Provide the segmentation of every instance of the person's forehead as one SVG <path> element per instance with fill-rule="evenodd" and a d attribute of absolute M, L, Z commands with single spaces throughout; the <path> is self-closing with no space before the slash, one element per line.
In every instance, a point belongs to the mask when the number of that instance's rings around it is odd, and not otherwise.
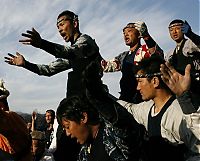
<path fill-rule="evenodd" d="M 35 145 L 39 143 L 39 140 L 37 139 L 32 138 L 32 141 L 34 144 Z"/>
<path fill-rule="evenodd" d="M 140 70 L 138 71 L 137 72 L 135 75 L 137 81 L 142 79 L 140 78 L 142 77 L 139 76 L 144 75 L 144 72 L 141 70 Z M 143 79 L 145 78 L 141 78 Z"/>
<path fill-rule="evenodd" d="M 75 121 L 70 120 L 65 118 L 62 118 L 61 122 L 63 126 L 70 126 L 72 128 L 77 128 L 77 124 L 79 127 L 80 124 Z"/>
<path fill-rule="evenodd" d="M 184 24 L 180 23 L 173 23 L 175 24 L 171 24 L 169 27 L 169 29 L 172 28 L 176 27 L 180 27 Z"/>
<path fill-rule="evenodd" d="M 69 124 L 70 124 L 71 121 L 64 117 L 63 116 L 61 120 L 63 125 L 66 124 L 64 125 Z"/>
<path fill-rule="evenodd" d="M 51 116 L 52 114 L 50 112 L 46 112 L 45 116 L 46 115 L 47 116 Z"/>
<path fill-rule="evenodd" d="M 69 16 L 65 15 L 62 16 L 57 19 L 57 24 L 61 23 L 62 22 L 67 20 L 71 20 L 71 18 Z"/>
<path fill-rule="evenodd" d="M 126 27 L 126 29 L 125 27 L 123 31 L 127 31 L 130 30 L 136 32 L 138 30 L 133 27 Z"/>

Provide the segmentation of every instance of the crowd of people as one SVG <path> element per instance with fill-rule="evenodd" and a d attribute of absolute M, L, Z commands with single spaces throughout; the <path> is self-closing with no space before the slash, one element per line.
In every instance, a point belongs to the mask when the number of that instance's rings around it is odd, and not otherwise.
<path fill-rule="evenodd" d="M 155 40 L 151 37 L 146 24 L 140 21 L 132 22 L 128 23 L 122 30 L 125 43 L 130 49 L 121 53 L 111 60 L 105 60 L 100 52 L 98 46 L 93 38 L 86 34 L 81 33 L 79 26 L 79 17 L 74 12 L 67 10 L 58 15 L 56 24 L 59 32 L 65 42 L 71 42 L 70 46 L 57 44 L 46 40 L 42 38 L 38 31 L 33 28 L 22 35 L 25 38 L 18 41 L 24 44 L 39 48 L 56 57 L 55 61 L 45 64 L 35 64 L 25 59 L 24 55 L 18 52 L 14 54 L 9 53 L 5 58 L 5 62 L 11 65 L 22 67 L 38 75 L 51 76 L 67 70 L 72 69 L 68 74 L 66 97 L 61 100 L 56 111 L 48 108 L 45 113 L 45 128 L 41 130 L 36 127 L 37 114 L 34 110 L 31 117 L 31 122 L 27 122 L 18 114 L 12 111 L 8 105 L 7 98 L 10 93 L 4 86 L 4 82 L 0 81 L 0 160 L 7 161 L 104 161 L 200 161 L 200 60 L 200 36 L 194 33 L 188 22 L 178 19 L 172 21 L 168 26 L 170 37 L 176 42 L 176 47 L 172 52 L 164 53 L 162 49 Z M 118 99 L 108 92 L 110 88 L 103 84 L 102 77 L 105 72 L 116 72 L 121 70 L 122 76 L 120 83 L 120 95 Z M 141 45 L 141 39 L 146 43 Z"/>

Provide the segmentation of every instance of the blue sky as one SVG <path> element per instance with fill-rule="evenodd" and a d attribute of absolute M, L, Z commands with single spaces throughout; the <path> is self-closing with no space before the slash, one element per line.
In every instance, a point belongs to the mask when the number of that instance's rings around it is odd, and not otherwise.
<path fill-rule="evenodd" d="M 22 38 L 21 33 L 33 27 L 41 34 L 42 38 L 58 43 L 68 45 L 62 39 L 58 33 L 56 26 L 56 19 L 58 14 L 64 10 L 71 10 L 79 15 L 81 32 L 88 34 L 94 38 L 99 46 L 102 56 L 106 59 L 110 59 L 122 52 L 128 49 L 123 40 L 122 29 L 128 22 L 143 21 L 147 24 L 149 32 L 151 35 L 162 48 L 166 52 L 175 46 L 174 42 L 170 39 L 167 26 L 174 19 L 180 19 L 187 20 L 191 26 L 193 31 L 198 34 L 200 33 L 200 20 L 199 16 L 200 0 L 194 0 L 138 0 L 66 0 L 1 0 L 0 3 L 0 62 L 0 78 L 4 79 L 6 88 L 8 88 L 10 92 L 8 99 L 11 110 L 30 113 L 35 109 L 42 114 L 48 108 L 56 109 L 59 103 L 65 96 L 66 91 L 67 71 L 50 77 L 39 76 L 22 68 L 8 65 L 3 61 L 8 52 L 13 53 L 17 51 L 24 55 L 26 59 L 32 62 L 42 64 L 47 64 L 54 60 L 54 57 L 39 49 L 29 46 L 23 45 L 17 41 Z M 110 91 L 113 95 L 118 96 L 119 88 L 119 80 L 121 76 L 121 72 L 105 74 L 103 78 L 104 83 L 108 85 Z"/>

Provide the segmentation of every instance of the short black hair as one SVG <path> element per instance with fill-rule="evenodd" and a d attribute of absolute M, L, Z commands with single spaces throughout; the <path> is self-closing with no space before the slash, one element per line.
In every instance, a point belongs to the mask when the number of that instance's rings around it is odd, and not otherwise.
<path fill-rule="evenodd" d="M 158 77 L 158 78 L 160 82 L 160 86 L 166 89 L 169 89 L 167 85 L 165 84 L 161 78 L 161 74 L 160 67 L 161 64 L 165 64 L 165 61 L 163 57 L 157 54 L 153 54 L 151 57 L 147 58 L 143 58 L 138 64 L 137 69 L 137 73 L 140 69 L 143 73 L 144 71 L 144 74 L 148 76 L 148 75 L 150 76 L 146 78 L 150 81 L 154 76 Z"/>
<path fill-rule="evenodd" d="M 60 103 L 57 109 L 57 112 L 56 112 L 58 123 L 61 124 L 62 117 L 63 118 L 65 118 L 69 120 L 74 121 L 78 123 L 80 123 L 80 121 L 84 116 L 83 117 L 83 112 L 86 112 L 88 116 L 88 124 L 94 125 L 98 124 L 100 120 L 99 118 L 99 114 L 97 110 L 94 107 L 89 101 L 86 96 L 82 95 L 81 96 L 77 95 L 78 96 L 73 96 L 68 98 L 64 98 Z"/>
<path fill-rule="evenodd" d="M 135 28 L 135 23 L 128 23 L 123 29 L 123 33 L 125 29 L 128 28 Z"/>
<path fill-rule="evenodd" d="M 65 16 L 69 18 L 69 19 L 73 21 L 78 20 L 78 14 L 77 16 L 74 12 L 67 10 L 66 10 L 62 12 L 58 15 L 57 19 L 58 19 L 63 16 Z"/>
<path fill-rule="evenodd" d="M 161 56 L 157 54 L 153 54 L 152 56 L 148 58 L 144 58 L 139 62 L 137 67 L 137 71 L 140 70 L 142 70 L 145 74 L 156 73 L 160 72 L 160 65 L 165 63 L 165 61 Z"/>

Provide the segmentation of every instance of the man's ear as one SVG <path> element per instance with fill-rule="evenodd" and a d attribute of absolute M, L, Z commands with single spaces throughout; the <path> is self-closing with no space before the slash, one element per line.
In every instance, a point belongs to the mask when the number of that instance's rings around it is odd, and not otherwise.
<path fill-rule="evenodd" d="M 152 80 L 153 83 L 155 88 L 159 86 L 160 85 L 160 81 L 158 77 L 153 77 Z"/>
<path fill-rule="evenodd" d="M 81 119 L 81 123 L 86 124 L 88 121 L 88 116 L 86 112 L 83 112 L 83 118 Z"/>
<path fill-rule="evenodd" d="M 78 21 L 74 20 L 76 21 L 73 21 L 74 28 L 77 28 L 78 26 Z"/>

